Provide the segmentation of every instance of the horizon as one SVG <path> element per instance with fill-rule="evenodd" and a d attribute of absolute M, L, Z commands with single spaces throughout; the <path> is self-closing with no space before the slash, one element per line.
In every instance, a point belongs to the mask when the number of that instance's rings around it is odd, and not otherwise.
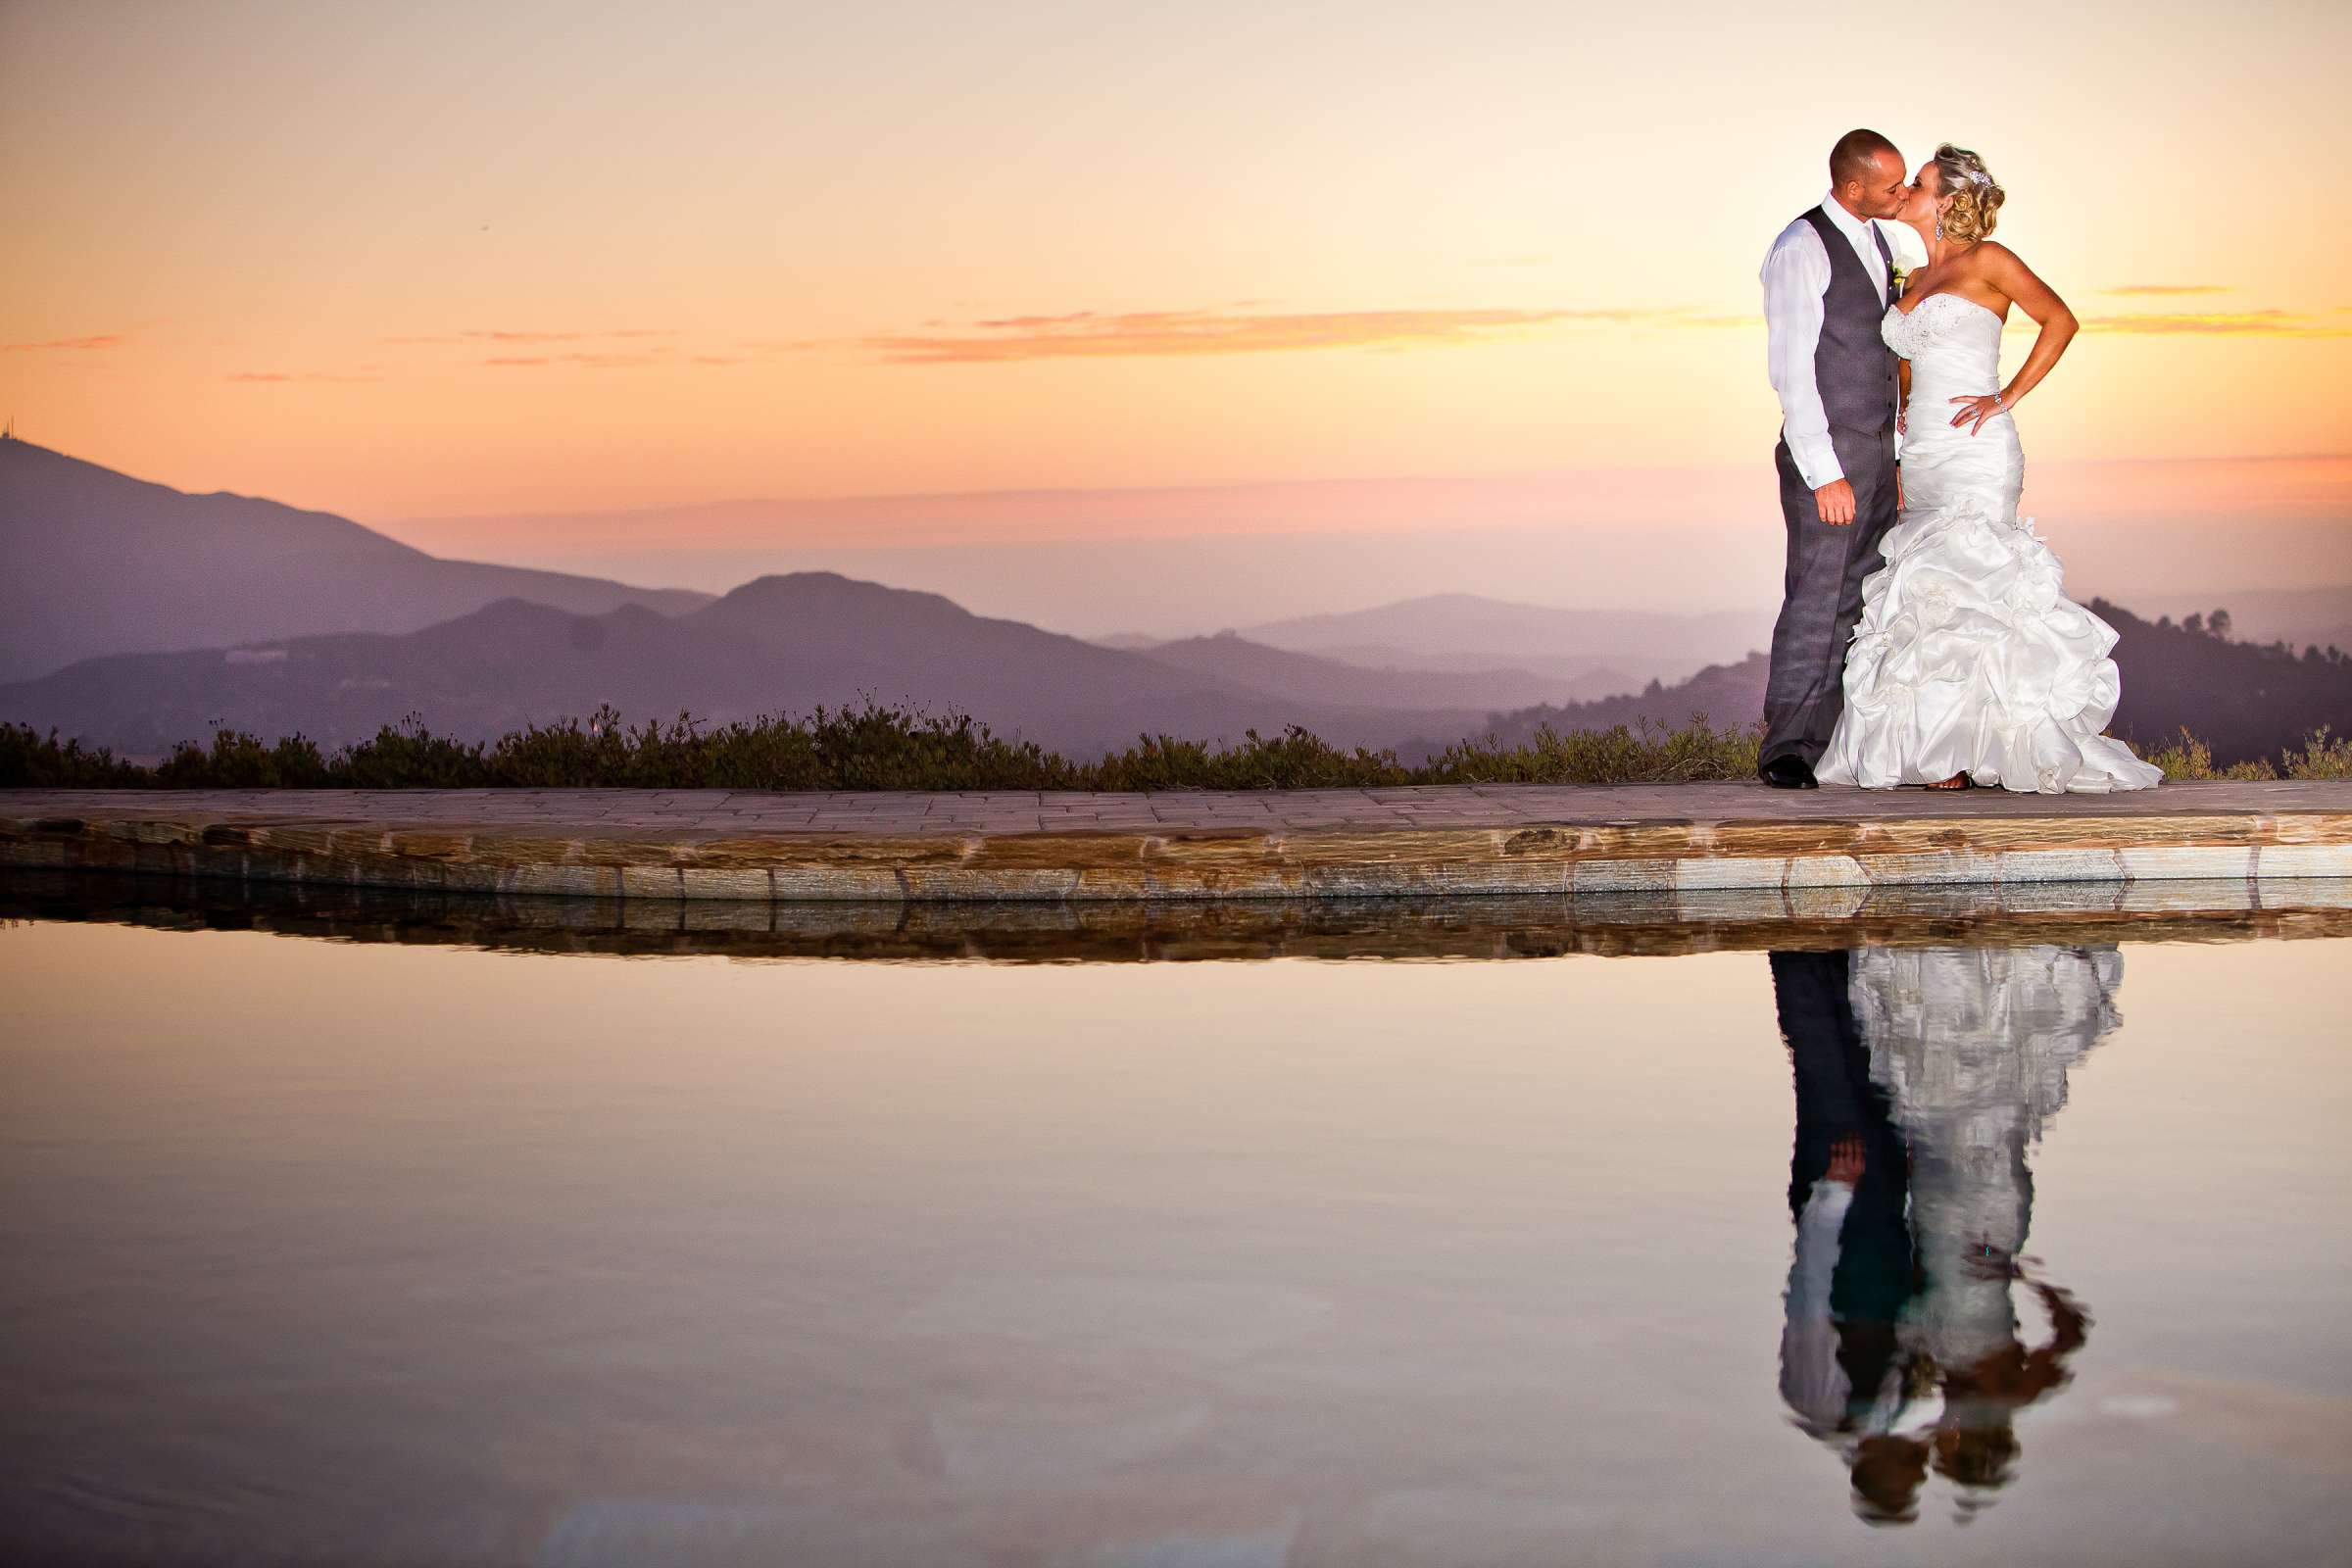
<path fill-rule="evenodd" d="M 1016 619 L 1088 641 L 1130 634 L 1172 640 L 1318 615 L 1342 615 L 1450 595 L 1546 610 L 1714 616 L 1770 612 L 1741 582 L 1777 567 L 1777 539 L 1756 529 L 1707 525 L 1687 510 L 1672 526 L 1677 550 L 1712 552 L 1713 575 L 1649 581 L 1647 594 L 1598 592 L 1549 600 L 1527 593 L 1523 567 L 1531 540 L 1559 554 L 1563 581 L 1599 547 L 1615 542 L 1629 558 L 1599 579 L 1618 586 L 1639 580 L 1639 556 L 1657 538 L 1544 530 L 1545 480 L 1700 475 L 1722 493 L 1746 479 L 1729 465 L 1712 469 L 1588 469 L 1467 478 L 1418 474 L 1367 480 L 719 500 L 680 509 L 611 509 L 566 516 L 572 526 L 605 518 L 659 521 L 658 538 L 674 538 L 681 515 L 742 508 L 864 510 L 882 521 L 915 528 L 910 539 L 887 546 L 781 546 L 742 555 L 595 548 L 512 548 L 520 536 L 498 525 L 544 521 L 541 515 L 407 519 L 386 526 L 327 506 L 295 509 L 332 514 L 443 560 L 561 571 L 657 589 L 721 594 L 762 576 L 820 570 L 908 591 L 939 593 L 974 614 Z M 2336 526 L 2333 494 L 2352 488 L 2352 456 L 2283 456 L 2262 459 L 2197 458 L 2042 466 L 2028 492 L 2086 498 L 2103 472 L 2118 466 L 2186 468 L 2227 480 L 2249 470 L 2275 478 L 2258 503 L 2279 514 L 2270 573 L 2250 569 L 2222 588 L 2131 573 L 2147 517 L 2082 513 L 2066 554 L 2092 564 L 2068 575 L 2082 599 L 2097 597 L 2156 614 L 2225 604 L 2231 595 L 2352 592 L 2352 535 Z M 1129 504 L 1126 521 L 1164 526 L 1168 498 L 1213 495 L 1247 499 L 1281 489 L 1321 503 L 1300 509 L 1322 525 L 1257 530 L 1229 517 L 1217 533 L 1152 532 L 1106 537 L 1066 530 L 977 547 L 943 544 L 931 507 L 948 503 L 986 513 L 1009 499 L 1044 497 Z M 1485 492 L 1511 520 L 1440 530 L 1401 525 L 1397 485 Z M 1040 564 L 1058 561 L 1067 574 L 1125 586 L 1098 602 L 1128 607 L 1072 622 L 1040 588 Z M 2172 483 L 2161 512 L 2177 531 L 2206 527 L 2215 499 L 2206 488 Z M 1387 547 L 1344 591 L 1329 564 L 1334 547 L 1371 540 Z M 144 483 L 181 488 L 17 434 L 14 441 Z M 1261 560 L 1252 581 L 1274 592 L 1235 593 L 1233 562 L 1254 550 Z M 284 499 L 226 486 L 209 493 L 291 507 Z M 1461 582 L 1431 587 L 1429 569 L 1452 568 Z M 1324 590 L 1319 600 L 1284 594 L 1298 582 Z M 1125 556 L 1129 569 L 1106 577 L 1101 564 Z M 1026 520 L 1054 524 L 1051 513 L 1032 510 Z"/>

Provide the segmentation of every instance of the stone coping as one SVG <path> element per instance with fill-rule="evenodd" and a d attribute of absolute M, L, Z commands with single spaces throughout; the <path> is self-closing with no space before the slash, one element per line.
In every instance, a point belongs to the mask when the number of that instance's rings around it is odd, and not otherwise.
<path fill-rule="evenodd" d="M 1100 901 L 1621 893 L 2223 879 L 2254 882 L 2352 876 L 2352 782 L 2183 783 L 2128 795 L 2047 797 L 1993 791 L 1774 791 L 1752 783 L 1605 787 L 1495 785 L 1259 792 L 886 792 L 807 794 L 713 791 L 0 791 L 0 864 L 469 893 L 754 902 Z"/>
<path fill-rule="evenodd" d="M 1148 962 L 1289 958 L 1415 960 L 1669 956 L 1733 951 L 1838 950 L 1864 946 L 2004 946 L 2352 938 L 2352 881 L 2332 879 L 2258 884 L 2243 880 L 1712 891 L 1708 893 L 1136 902 L 755 903 L 507 896 L 216 879 L 166 874 L 0 869 L 0 918 L 108 923 L 176 931 L 247 931 L 301 939 L 617 957 L 717 956 L 740 960 L 976 961 L 994 963 Z"/>

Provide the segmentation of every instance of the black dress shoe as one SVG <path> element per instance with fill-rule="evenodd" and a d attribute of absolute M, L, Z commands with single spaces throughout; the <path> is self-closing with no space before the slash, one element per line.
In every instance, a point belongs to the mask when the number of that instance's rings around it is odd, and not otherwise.
<path fill-rule="evenodd" d="M 1783 756 L 1764 762 L 1759 769 L 1761 778 L 1771 787 L 1785 789 L 1813 789 L 1818 787 L 1812 768 L 1802 759 L 1792 756 Z"/>

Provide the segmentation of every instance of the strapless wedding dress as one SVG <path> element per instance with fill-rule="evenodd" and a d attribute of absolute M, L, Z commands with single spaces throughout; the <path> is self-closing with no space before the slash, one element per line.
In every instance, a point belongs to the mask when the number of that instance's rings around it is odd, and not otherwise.
<path fill-rule="evenodd" d="M 1849 997 L 1858 1028 L 1870 1051 L 1871 1075 L 1884 1090 L 1911 1152 L 1911 1208 L 1925 1288 L 1905 1308 L 1905 1336 L 1946 1368 L 1965 1368 L 2016 1342 L 2018 1329 L 2007 1272 L 1981 1267 L 1987 1258 L 2011 1259 L 2023 1249 L 2031 1222 L 2033 1187 L 2027 1154 L 2067 1100 L 2069 1071 L 2122 1022 L 2116 1004 L 2124 966 L 2113 947 L 2036 946 L 2023 949 L 1864 948 L 1850 959 Z"/>
<path fill-rule="evenodd" d="M 2104 620 L 2063 596 L 2061 563 L 2016 510 L 2023 487 L 2023 450 L 2010 414 L 1998 412 L 1976 432 L 1949 423 L 1955 397 L 1996 391 L 2002 317 L 1955 293 L 1923 299 L 1908 316 L 1890 306 L 1882 322 L 1882 338 L 1912 365 L 1911 411 L 1901 456 L 1906 510 L 1881 541 L 1884 566 L 1864 581 L 1864 607 L 1843 663 L 1843 709 L 1815 772 L 1820 781 L 1878 788 L 1941 781 L 1966 770 L 1977 783 L 2022 792 L 2107 792 L 2154 786 L 2162 772 L 2102 733 L 2120 699 L 2120 673 L 2109 655 L 2118 635 Z"/>

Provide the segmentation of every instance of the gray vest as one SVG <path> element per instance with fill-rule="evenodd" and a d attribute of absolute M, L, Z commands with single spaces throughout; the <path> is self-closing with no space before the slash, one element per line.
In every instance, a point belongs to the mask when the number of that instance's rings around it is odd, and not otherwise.
<path fill-rule="evenodd" d="M 1830 424 L 1875 434 L 1892 426 L 1898 399 L 1897 355 L 1885 344 L 1881 331 L 1885 312 L 1893 302 L 1891 252 L 1883 233 L 1871 229 L 1888 272 L 1888 285 L 1883 297 L 1849 241 L 1819 205 L 1802 216 L 1820 235 L 1830 260 L 1830 281 L 1824 296 L 1824 320 L 1815 355 L 1816 385 Z"/>

